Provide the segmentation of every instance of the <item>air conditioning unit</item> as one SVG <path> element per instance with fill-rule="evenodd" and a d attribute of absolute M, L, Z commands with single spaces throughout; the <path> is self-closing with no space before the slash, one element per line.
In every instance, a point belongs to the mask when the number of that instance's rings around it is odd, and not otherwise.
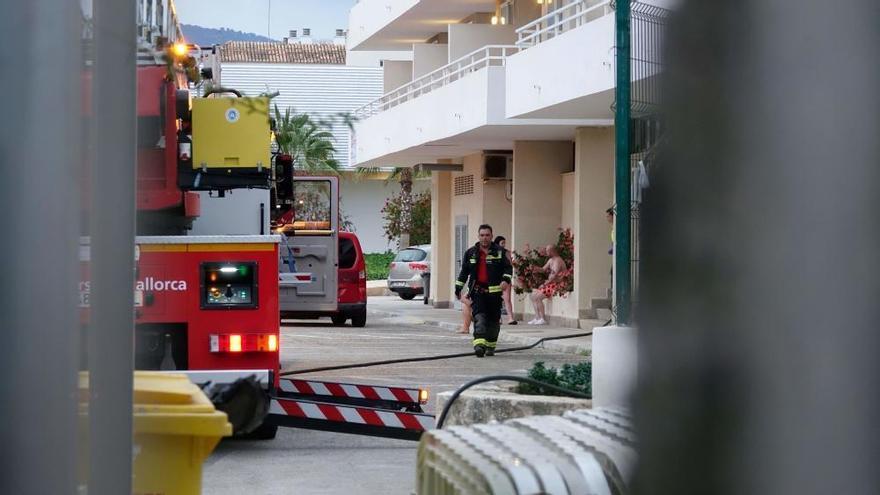
<path fill-rule="evenodd" d="M 483 152 L 483 180 L 512 180 L 512 152 L 503 151 L 497 152 Z"/>

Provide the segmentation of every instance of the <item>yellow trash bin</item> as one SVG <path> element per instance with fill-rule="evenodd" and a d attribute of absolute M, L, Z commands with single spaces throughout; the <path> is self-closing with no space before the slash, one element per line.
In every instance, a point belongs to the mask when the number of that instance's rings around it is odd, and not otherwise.
<path fill-rule="evenodd" d="M 133 495 L 155 494 L 172 495 L 201 494 L 202 464 L 223 437 L 231 435 L 232 429 L 225 413 L 216 410 L 213 405 L 197 386 L 190 382 L 186 375 L 139 371 L 134 374 L 133 419 Z"/>

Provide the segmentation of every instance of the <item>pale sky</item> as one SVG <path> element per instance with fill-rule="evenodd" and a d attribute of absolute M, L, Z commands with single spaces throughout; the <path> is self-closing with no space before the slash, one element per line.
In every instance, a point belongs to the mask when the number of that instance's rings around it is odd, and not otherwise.
<path fill-rule="evenodd" d="M 301 36 L 303 28 L 311 28 L 311 34 L 314 39 L 329 39 L 333 37 L 336 29 L 348 29 L 348 13 L 357 0 L 175 0 L 178 15 L 181 23 L 199 25 L 204 27 L 217 28 L 224 27 L 266 36 L 270 27 L 270 37 L 279 40 L 287 35 L 289 30 L 296 29 Z"/>

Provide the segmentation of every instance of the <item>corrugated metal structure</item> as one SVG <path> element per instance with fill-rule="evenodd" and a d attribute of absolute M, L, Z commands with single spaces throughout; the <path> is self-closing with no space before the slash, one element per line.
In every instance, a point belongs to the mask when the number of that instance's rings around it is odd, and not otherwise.
<path fill-rule="evenodd" d="M 341 112 L 351 113 L 357 108 L 381 96 L 383 91 L 383 77 L 381 67 L 360 67 L 341 65 L 262 63 L 234 63 L 221 61 L 221 78 L 223 86 L 235 88 L 247 95 L 255 95 L 265 92 L 280 92 L 272 101 L 282 112 L 289 107 L 300 113 L 307 113 L 316 119 L 328 119 Z M 342 167 L 349 166 L 350 129 L 337 118 L 331 130 L 335 138 L 336 158 Z"/>

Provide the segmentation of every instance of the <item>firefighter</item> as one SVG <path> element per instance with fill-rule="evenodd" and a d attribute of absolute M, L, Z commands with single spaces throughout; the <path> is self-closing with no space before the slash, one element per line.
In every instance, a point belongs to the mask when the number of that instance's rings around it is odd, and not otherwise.
<path fill-rule="evenodd" d="M 468 283 L 468 294 L 471 299 L 472 312 L 474 324 L 474 336 L 473 343 L 475 355 L 479 358 L 494 355 L 497 340 L 499 336 L 503 290 L 508 287 L 512 279 L 512 266 L 505 249 L 492 242 L 493 232 L 491 225 L 483 224 L 478 228 L 479 242 L 465 252 L 462 261 L 461 270 L 457 278 L 455 292 L 456 298 L 460 300 L 462 288 Z"/>

